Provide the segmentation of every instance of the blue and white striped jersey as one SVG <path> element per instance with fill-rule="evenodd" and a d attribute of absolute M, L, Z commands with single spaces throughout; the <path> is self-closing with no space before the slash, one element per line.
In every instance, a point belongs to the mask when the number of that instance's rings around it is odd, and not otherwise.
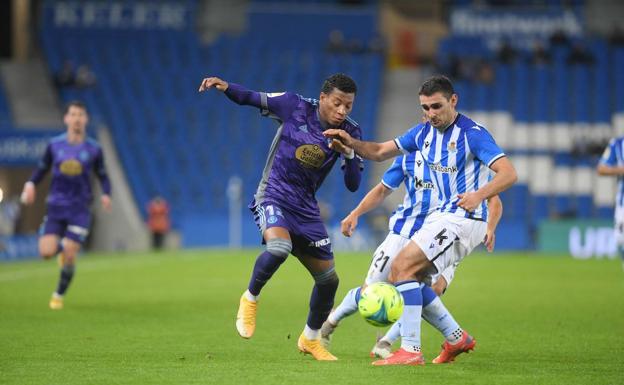
<path fill-rule="evenodd" d="M 431 178 L 431 173 L 420 152 L 416 151 L 409 154 L 396 157 L 392 165 L 384 174 L 381 182 L 388 188 L 395 191 L 403 182 L 407 190 L 402 204 L 398 206 L 389 220 L 389 230 L 394 233 L 410 239 L 413 234 L 421 228 L 427 215 L 436 210 L 438 206 L 437 193 Z"/>
<path fill-rule="evenodd" d="M 604 152 L 600 160 L 600 163 L 610 167 L 624 166 L 624 136 L 621 137 L 613 138 L 609 143 Z M 624 207 L 624 177 L 620 175 L 617 178 L 617 191 L 615 203 L 616 209 Z"/>
<path fill-rule="evenodd" d="M 494 162 L 505 155 L 496 143 L 487 130 L 462 114 L 458 114 L 454 122 L 443 132 L 432 127 L 429 122 L 420 124 L 412 128 L 405 134 L 395 139 L 395 143 L 404 153 L 408 153 L 419 150 L 430 168 L 433 180 L 439 190 L 440 211 L 454 213 L 469 218 L 487 221 L 487 204 L 485 200 L 474 212 L 470 213 L 457 206 L 458 194 L 476 191 L 490 181 L 490 173 L 488 169 Z"/>

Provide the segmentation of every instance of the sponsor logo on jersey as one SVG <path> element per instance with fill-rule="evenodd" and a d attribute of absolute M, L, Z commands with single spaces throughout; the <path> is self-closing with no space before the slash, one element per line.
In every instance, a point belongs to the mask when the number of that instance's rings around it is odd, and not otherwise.
<path fill-rule="evenodd" d="M 300 163 L 303 167 L 316 169 L 320 168 L 323 164 L 325 160 L 326 156 L 322 148 L 315 144 L 306 144 L 298 147 L 295 152 L 295 157 Z"/>
<path fill-rule="evenodd" d="M 434 184 L 432 182 L 428 182 L 421 179 L 415 178 L 415 187 L 418 189 L 427 189 L 431 190 L 435 188 Z"/>
<path fill-rule="evenodd" d="M 458 170 L 457 166 L 443 166 L 438 163 L 434 163 L 436 164 L 430 164 L 430 168 L 435 171 L 443 173 L 456 173 Z"/>
<path fill-rule="evenodd" d="M 82 165 L 78 160 L 74 159 L 70 159 L 63 161 L 60 165 L 59 169 L 62 174 L 70 176 L 74 176 L 82 174 L 83 170 Z"/>

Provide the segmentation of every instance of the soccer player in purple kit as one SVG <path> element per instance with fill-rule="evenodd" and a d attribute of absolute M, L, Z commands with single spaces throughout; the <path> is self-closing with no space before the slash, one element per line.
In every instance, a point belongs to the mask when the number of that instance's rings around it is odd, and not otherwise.
<path fill-rule="evenodd" d="M 362 137 L 360 127 L 348 116 L 352 109 L 357 88 L 355 82 L 345 74 L 335 74 L 324 80 L 319 100 L 309 99 L 290 92 L 266 93 L 249 90 L 242 86 L 214 77 L 204 78 L 199 88 L 200 93 L 213 87 L 222 92 L 231 100 L 240 105 L 248 105 L 260 108 L 262 115 L 276 119 L 280 124 L 272 144 L 260 183 L 250 206 L 262 235 L 266 250 L 257 257 L 248 288 L 241 296 L 236 323 L 238 332 L 242 338 L 251 338 L 254 334 L 258 299 L 262 288 L 291 253 L 298 258 L 310 273 L 315 281 L 310 300 L 310 309 L 306 325 L 298 340 L 298 349 L 304 353 L 310 354 L 317 360 L 332 361 L 337 359 L 320 342 L 320 329 L 332 308 L 339 280 L 334 268 L 334 259 L 328 234 L 321 219 L 315 193 L 338 158 L 343 157 L 344 183 L 351 192 L 356 191 L 360 184 L 362 163 L 360 158 L 355 156 L 354 151 L 338 142 L 326 139 L 323 135 L 324 129 L 339 128 L 358 138 Z"/>
<path fill-rule="evenodd" d="M 52 178 L 47 201 L 47 213 L 40 229 L 39 253 L 45 260 L 59 254 L 60 276 L 57 288 L 49 303 L 50 308 L 56 310 L 63 308 L 63 298 L 74 275 L 76 257 L 88 234 L 91 218 L 89 207 L 92 200 L 92 192 L 90 182 L 90 171 L 95 172 L 101 184 L 103 192 L 101 203 L 104 209 L 109 211 L 111 207 L 110 184 L 105 168 L 102 149 L 96 141 L 86 137 L 86 129 L 88 118 L 86 107 L 82 102 L 74 101 L 67 105 L 64 117 L 67 132 L 51 139 L 37 168 L 24 186 L 21 198 L 23 203 L 27 205 L 34 203 L 36 195 L 36 186 L 51 168 Z"/>

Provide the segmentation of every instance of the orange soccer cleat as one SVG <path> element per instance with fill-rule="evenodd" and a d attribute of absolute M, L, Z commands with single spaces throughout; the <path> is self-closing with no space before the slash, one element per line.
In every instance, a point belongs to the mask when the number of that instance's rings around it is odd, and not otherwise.
<path fill-rule="evenodd" d="M 331 354 L 322 344 L 320 340 L 310 340 L 306 338 L 302 333 L 298 340 L 298 347 L 301 352 L 305 354 L 311 354 L 316 360 L 323 361 L 336 361 L 338 358 Z"/>
<path fill-rule="evenodd" d="M 371 364 L 377 366 L 394 365 L 424 365 L 425 363 L 423 356 L 421 352 L 416 352 L 412 353 L 401 348 L 385 359 L 375 361 Z"/>
<path fill-rule="evenodd" d="M 255 329 L 256 318 L 257 302 L 248 300 L 244 292 L 240 299 L 239 307 L 236 320 L 236 327 L 238 332 L 241 337 L 248 339 L 252 337 L 254 333 Z"/>
<path fill-rule="evenodd" d="M 462 336 L 460 340 L 457 344 L 451 344 L 446 340 L 442 346 L 442 350 L 438 356 L 432 361 L 435 364 L 448 363 L 453 362 L 458 355 L 465 352 L 467 353 L 472 350 L 473 350 L 476 344 L 476 340 L 465 331 L 463 331 Z"/>

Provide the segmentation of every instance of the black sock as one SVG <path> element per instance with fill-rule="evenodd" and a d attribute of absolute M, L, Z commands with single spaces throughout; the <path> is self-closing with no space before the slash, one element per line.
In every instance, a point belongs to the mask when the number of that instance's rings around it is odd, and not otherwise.
<path fill-rule="evenodd" d="M 65 265 L 61 268 L 60 277 L 56 293 L 60 295 L 64 295 L 72 279 L 74 274 L 75 268 L 73 264 Z"/>

